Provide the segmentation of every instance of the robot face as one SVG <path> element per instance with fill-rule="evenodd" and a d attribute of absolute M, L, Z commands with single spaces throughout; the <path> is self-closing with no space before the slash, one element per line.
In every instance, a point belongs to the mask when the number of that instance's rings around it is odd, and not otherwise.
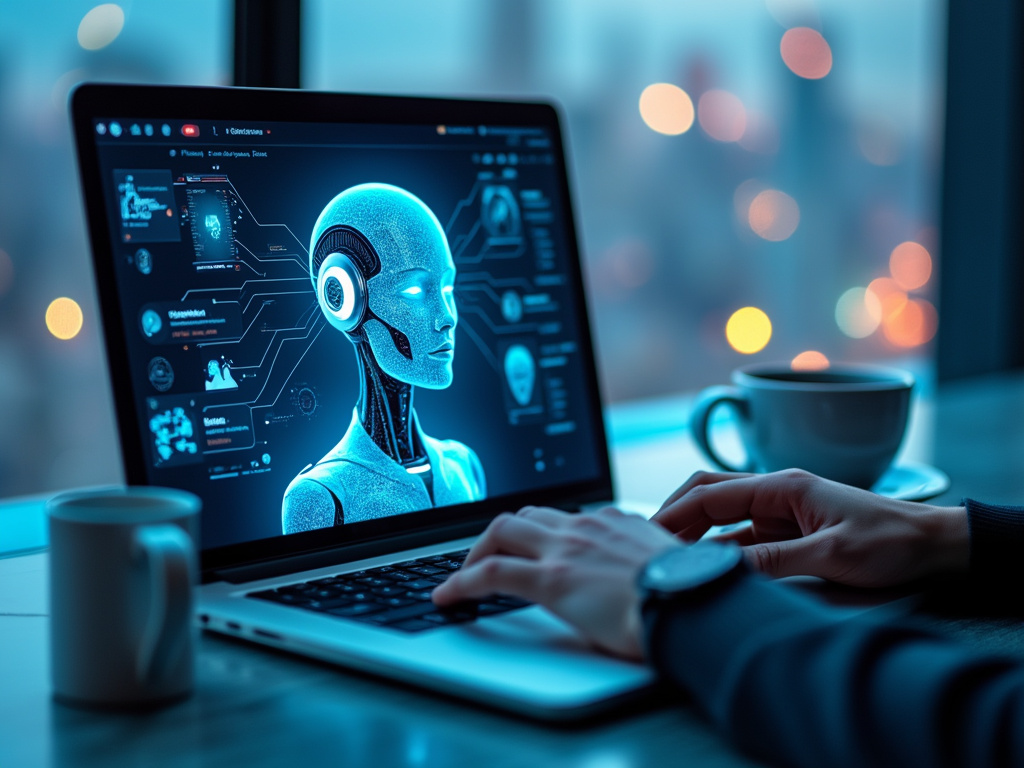
<path fill-rule="evenodd" d="M 322 212 L 315 225 L 310 245 L 311 263 L 318 238 L 331 227 L 342 226 L 357 230 L 372 246 L 380 260 L 380 270 L 366 279 L 365 292 L 370 314 L 360 327 L 365 334 L 378 365 L 386 374 L 409 384 L 435 389 L 445 388 L 451 384 L 457 314 L 453 293 L 455 268 L 445 233 L 434 214 L 422 201 L 403 189 L 385 184 L 370 183 L 349 188 L 333 199 Z M 324 290 L 317 283 L 321 275 L 334 276 L 338 288 L 342 276 L 325 260 L 323 270 L 310 270 L 317 291 Z M 410 357 L 397 349 L 392 331 L 397 331 L 408 340 Z M 338 294 L 355 291 L 354 281 Z M 332 323 L 348 333 L 348 328 Z"/>
<path fill-rule="evenodd" d="M 382 262 L 382 270 L 367 283 L 370 308 L 376 316 L 408 337 L 411 359 L 401 354 L 396 348 L 391 334 L 379 323 L 371 319 L 364 326 L 371 348 L 380 367 L 389 375 L 404 382 L 433 389 L 441 389 L 450 386 L 453 377 L 454 337 L 457 315 L 453 289 L 456 270 L 443 232 L 431 214 L 432 226 L 423 228 L 408 248 L 378 249 Z"/>

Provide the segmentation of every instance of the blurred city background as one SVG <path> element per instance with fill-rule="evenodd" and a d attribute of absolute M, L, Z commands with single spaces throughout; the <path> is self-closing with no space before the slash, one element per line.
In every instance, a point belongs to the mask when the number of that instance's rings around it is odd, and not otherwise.
<path fill-rule="evenodd" d="M 910 367 L 927 383 L 931 375 L 937 312 L 939 182 L 941 178 L 946 4 L 935 0 L 723 0 L 677 3 L 654 0 L 382 0 L 370 3 L 305 0 L 302 7 L 302 86 L 313 89 L 404 94 L 539 97 L 559 101 L 565 117 L 580 238 L 604 393 L 611 403 L 657 397 L 724 382 L 735 366 L 766 360 L 813 368 L 840 361 L 889 361 Z M 229 0 L 179 0 L 175 3 L 2 0 L 0 9 L 0 497 L 122 479 L 67 109 L 68 92 L 83 80 L 228 85 L 232 79 L 233 3 Z"/>

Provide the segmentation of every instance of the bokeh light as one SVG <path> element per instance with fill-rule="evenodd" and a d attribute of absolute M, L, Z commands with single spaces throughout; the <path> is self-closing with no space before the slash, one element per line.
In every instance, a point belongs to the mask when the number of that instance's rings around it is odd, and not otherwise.
<path fill-rule="evenodd" d="M 794 74 L 806 79 L 820 79 L 829 74 L 833 63 L 831 49 L 824 37 L 816 30 L 806 27 L 796 27 L 786 31 L 780 44 L 780 50 L 784 63 Z"/>
<path fill-rule="evenodd" d="M 14 268 L 13 261 L 9 255 L 5 250 L 0 249 L 0 295 L 5 294 L 10 288 L 13 283 L 14 275 Z"/>
<path fill-rule="evenodd" d="M 668 83 L 655 83 L 645 88 L 640 97 L 639 106 L 641 117 L 652 130 L 667 135 L 677 135 L 687 132 L 692 126 L 695 114 L 692 99 L 683 89 Z"/>
<path fill-rule="evenodd" d="M 896 283 L 904 290 L 911 291 L 922 287 L 929 281 L 932 271 L 932 259 L 927 249 L 921 244 L 911 241 L 901 243 L 891 252 L 889 265 L 891 274 Z"/>
<path fill-rule="evenodd" d="M 97 6 L 88 11 L 82 19 L 78 27 L 77 38 L 81 47 L 87 50 L 98 50 L 107 46 L 117 38 L 123 29 L 125 20 L 124 12 L 119 5 L 111 3 L 105 3 Z"/>
<path fill-rule="evenodd" d="M 747 120 L 745 107 L 737 96 L 724 90 L 709 90 L 702 94 L 698 100 L 697 111 L 698 120 L 703 130 L 713 139 L 723 142 L 738 142 L 743 136 L 746 128 Z"/>
<path fill-rule="evenodd" d="M 823 353 L 813 350 L 807 350 L 797 355 L 791 362 L 791 368 L 795 371 L 819 371 L 827 369 L 830 363 L 828 359 Z"/>
<path fill-rule="evenodd" d="M 748 222 L 752 230 L 763 239 L 776 242 L 787 240 L 797 229 L 800 217 L 799 208 L 794 198 L 778 190 L 768 189 L 757 194 L 751 202 L 748 209 Z"/>
<path fill-rule="evenodd" d="M 897 347 L 907 348 L 920 346 L 931 340 L 937 331 L 938 317 L 935 307 L 928 301 L 921 299 L 909 299 L 900 310 L 885 318 L 883 322 L 883 331 L 886 339 Z"/>
<path fill-rule="evenodd" d="M 762 310 L 752 306 L 748 306 L 735 311 L 730 317 L 726 325 L 726 338 L 731 347 L 742 354 L 753 354 L 763 350 L 770 340 L 772 333 L 772 326 L 768 315 Z"/>
<path fill-rule="evenodd" d="M 67 297 L 61 297 L 52 301 L 46 310 L 45 321 L 48 329 L 57 339 L 66 340 L 74 338 L 82 328 L 83 322 L 83 313 L 77 302 Z"/>
<path fill-rule="evenodd" d="M 874 280 L 869 283 L 867 290 L 879 299 L 881 307 L 881 318 L 883 322 L 901 311 L 908 301 L 907 293 L 891 278 L 882 277 Z"/>
<path fill-rule="evenodd" d="M 853 287 L 844 292 L 837 302 L 835 312 L 835 320 L 841 332 L 848 337 L 857 339 L 867 337 L 877 330 L 881 322 L 883 313 L 881 300 L 874 292 L 862 287 Z"/>

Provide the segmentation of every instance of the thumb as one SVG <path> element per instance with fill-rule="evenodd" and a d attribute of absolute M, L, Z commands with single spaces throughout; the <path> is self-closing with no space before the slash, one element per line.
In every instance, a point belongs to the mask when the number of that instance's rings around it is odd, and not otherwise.
<path fill-rule="evenodd" d="M 754 568 L 774 578 L 799 575 L 826 577 L 827 556 L 819 536 L 813 536 L 803 538 L 754 544 L 743 548 L 749 564 Z"/>

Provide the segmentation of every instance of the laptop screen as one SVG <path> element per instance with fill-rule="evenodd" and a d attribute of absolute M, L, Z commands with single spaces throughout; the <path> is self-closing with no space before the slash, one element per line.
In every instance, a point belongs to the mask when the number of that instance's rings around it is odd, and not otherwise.
<path fill-rule="evenodd" d="M 392 99 L 369 101 L 312 93 L 284 95 L 229 89 L 154 89 L 84 86 L 76 95 L 76 127 L 129 481 L 186 488 L 202 496 L 202 546 L 213 548 L 328 529 L 401 530 L 405 520 L 450 510 L 491 514 L 518 498 L 559 499 L 559 493 L 609 485 L 607 458 L 558 126 L 553 110 L 543 107 L 475 103 Z"/>

